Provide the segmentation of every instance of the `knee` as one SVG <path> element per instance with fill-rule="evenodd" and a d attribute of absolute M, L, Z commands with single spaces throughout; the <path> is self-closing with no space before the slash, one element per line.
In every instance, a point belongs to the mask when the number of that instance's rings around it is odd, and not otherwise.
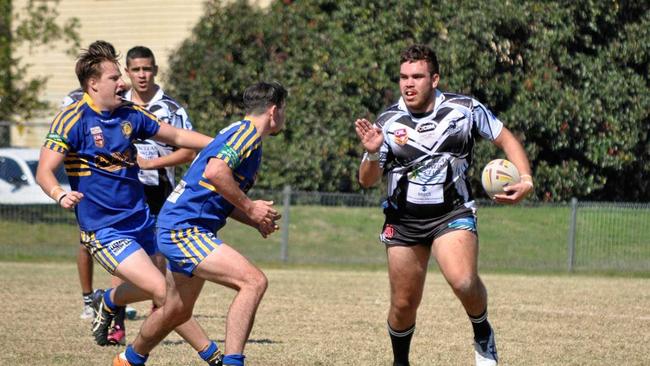
<path fill-rule="evenodd" d="M 185 306 L 181 303 L 172 302 L 168 302 L 165 306 L 164 311 L 166 312 L 165 316 L 174 326 L 174 327 L 182 324 L 189 320 L 192 316 L 192 308 Z"/>
<path fill-rule="evenodd" d="M 261 296 L 264 294 L 268 286 L 268 280 L 264 273 L 256 269 L 248 274 L 245 279 L 245 285 L 248 289 L 252 290 Z"/>
<path fill-rule="evenodd" d="M 420 302 L 416 297 L 412 296 L 400 296 L 398 295 L 391 298 L 391 306 L 395 314 L 411 314 L 416 312 Z"/>
<path fill-rule="evenodd" d="M 449 282 L 455 294 L 460 297 L 469 296 L 477 292 L 481 284 L 480 280 L 478 276 L 460 276 Z"/>
<path fill-rule="evenodd" d="M 164 282 L 162 286 L 156 286 L 153 291 L 152 296 L 152 301 L 155 308 L 159 308 L 165 305 L 166 293 L 166 288 L 164 284 Z"/>

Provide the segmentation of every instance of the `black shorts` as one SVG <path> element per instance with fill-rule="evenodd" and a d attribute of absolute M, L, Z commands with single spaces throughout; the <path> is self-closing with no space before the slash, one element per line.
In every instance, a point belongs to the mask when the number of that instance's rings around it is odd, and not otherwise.
<path fill-rule="evenodd" d="M 422 245 L 431 246 L 434 240 L 439 237 L 448 232 L 456 230 L 466 230 L 477 234 L 476 216 L 473 209 L 461 206 L 442 216 L 434 218 L 422 218 L 408 217 L 396 214 L 396 212 L 389 209 L 385 211 L 386 217 L 380 237 L 380 241 L 388 246 L 394 245 L 405 246 Z"/>

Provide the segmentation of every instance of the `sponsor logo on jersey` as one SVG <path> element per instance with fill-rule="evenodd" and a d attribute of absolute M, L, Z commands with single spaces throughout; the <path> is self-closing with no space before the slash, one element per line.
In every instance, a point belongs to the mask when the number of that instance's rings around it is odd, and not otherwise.
<path fill-rule="evenodd" d="M 424 133 L 429 132 L 435 130 L 436 126 L 436 124 L 432 122 L 425 122 L 420 124 L 419 124 L 416 129 L 417 132 L 420 133 Z"/>
<path fill-rule="evenodd" d="M 102 130 L 99 126 L 93 126 L 95 127 L 91 127 L 90 131 L 93 138 L 94 143 L 97 147 L 102 148 L 105 146 L 105 142 Z"/>
<path fill-rule="evenodd" d="M 64 143 L 65 142 L 64 137 L 56 133 L 49 133 L 46 137 L 47 140 Z"/>
<path fill-rule="evenodd" d="M 408 141 L 408 137 L 407 130 L 405 129 L 399 129 L 394 131 L 394 140 L 397 144 L 401 145 L 405 145 Z"/>
<path fill-rule="evenodd" d="M 111 242 L 107 245 L 108 249 L 113 253 L 113 255 L 117 256 L 132 243 L 130 239 L 119 239 Z"/>
<path fill-rule="evenodd" d="M 131 122 L 127 121 L 125 121 L 121 123 L 121 130 L 124 136 L 124 137 L 128 138 L 131 136 L 133 128 Z"/>

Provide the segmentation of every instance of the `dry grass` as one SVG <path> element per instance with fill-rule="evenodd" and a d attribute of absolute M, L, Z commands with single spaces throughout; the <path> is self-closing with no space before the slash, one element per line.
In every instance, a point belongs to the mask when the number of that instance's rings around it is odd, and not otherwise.
<path fill-rule="evenodd" d="M 650 342 L 650 279 L 501 275 L 483 275 L 490 292 L 490 318 L 497 331 L 497 342 L 503 365 L 649 365 L 646 347 Z M 258 313 L 256 324 L 246 350 L 248 365 L 391 365 L 389 342 L 384 326 L 388 300 L 386 271 L 355 271 L 312 269 L 267 269 L 270 287 Z M 95 346 L 90 336 L 90 323 L 77 318 L 81 308 L 75 266 L 67 264 L 1 263 L 0 268 L 0 346 L 0 365 L 108 365 L 119 348 L 102 348 Z M 439 274 L 434 270 L 429 277 L 412 347 L 412 365 L 472 365 L 471 328 L 459 304 Z M 234 293 L 214 285 L 206 285 L 196 309 L 196 316 L 209 333 L 222 344 L 225 312 Z M 202 365 L 196 353 L 173 334 L 151 356 L 149 365 Z M 129 338 L 133 337 L 140 321 L 127 322 Z M 107 284 L 107 276 L 97 271 L 96 284 Z M 135 304 L 140 313 L 145 313 L 149 304 Z"/>

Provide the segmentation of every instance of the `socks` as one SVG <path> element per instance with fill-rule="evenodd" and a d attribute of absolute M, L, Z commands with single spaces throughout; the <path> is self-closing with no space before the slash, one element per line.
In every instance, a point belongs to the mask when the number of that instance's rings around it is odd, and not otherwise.
<path fill-rule="evenodd" d="M 404 330 L 394 330 L 388 323 L 388 330 L 391 340 L 393 353 L 394 357 L 394 361 L 393 366 L 409 366 L 408 358 L 409 354 L 411 339 L 415 328 L 415 324 L 408 328 Z"/>
<path fill-rule="evenodd" d="M 223 361 L 223 366 L 244 366 L 244 362 L 245 356 L 242 354 L 228 354 L 224 356 Z"/>
<path fill-rule="evenodd" d="M 109 288 L 104 292 L 103 297 L 104 303 L 112 313 L 113 312 L 117 309 L 117 307 L 112 301 L 110 298 L 110 293 L 112 292 L 113 288 Z"/>
<path fill-rule="evenodd" d="M 144 365 L 147 360 L 148 356 L 149 355 L 141 355 L 136 352 L 133 348 L 131 344 L 129 344 L 126 349 L 124 354 L 126 359 L 130 364 L 134 366 L 139 365 Z"/>
<path fill-rule="evenodd" d="M 474 333 L 474 337 L 475 341 L 483 340 L 488 338 L 490 334 L 491 330 L 490 324 L 487 319 L 487 307 L 486 310 L 477 316 L 476 317 L 468 314 L 470 321 L 471 321 Z"/>
<path fill-rule="evenodd" d="M 92 296 L 93 292 L 92 291 L 88 293 L 82 293 L 83 301 L 84 305 L 87 306 L 91 306 L 92 304 Z"/>
<path fill-rule="evenodd" d="M 200 357 L 210 365 L 217 365 L 217 362 L 220 361 L 221 356 L 221 352 L 218 347 L 215 341 L 211 341 L 209 345 L 203 350 L 198 353 Z"/>

